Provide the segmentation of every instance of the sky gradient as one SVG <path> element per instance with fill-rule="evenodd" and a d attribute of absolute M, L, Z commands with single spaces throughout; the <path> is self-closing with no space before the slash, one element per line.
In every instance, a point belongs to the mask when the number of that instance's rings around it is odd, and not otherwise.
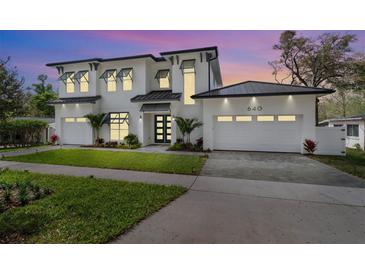
<path fill-rule="evenodd" d="M 107 58 L 150 53 L 159 56 L 158 52 L 209 46 L 218 46 L 220 57 L 219 55 L 224 85 L 250 80 L 274 81 L 271 68 L 267 63 L 277 58 L 277 53 L 271 48 L 278 41 L 281 31 L 4 31 L 0 31 L 0 58 L 11 57 L 11 64 L 17 67 L 19 74 L 25 78 L 25 87 L 29 86 L 36 81 L 37 75 L 44 73 L 48 75 L 51 83 L 58 87 L 56 70 L 45 66 L 46 63 L 96 57 Z M 358 40 L 353 46 L 354 50 L 365 52 L 365 31 L 341 31 L 341 33 L 351 33 L 357 35 Z M 299 31 L 297 32 L 309 37 L 315 37 L 327 31 Z"/>

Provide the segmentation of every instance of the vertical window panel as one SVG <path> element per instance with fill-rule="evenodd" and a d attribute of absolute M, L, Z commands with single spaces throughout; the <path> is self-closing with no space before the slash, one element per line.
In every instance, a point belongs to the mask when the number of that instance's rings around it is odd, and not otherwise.
<path fill-rule="evenodd" d="M 187 72 L 187 70 L 186 68 L 183 72 L 184 84 L 184 103 L 187 105 L 195 104 L 195 100 L 190 97 L 195 94 L 195 73 L 191 72 Z"/>
<path fill-rule="evenodd" d="M 114 72 L 110 74 L 110 75 L 107 79 L 107 91 L 110 92 L 115 92 L 116 90 L 116 71 L 114 71 Z"/>
<path fill-rule="evenodd" d="M 89 82 L 88 84 L 89 79 L 89 75 L 87 71 L 80 80 L 80 92 L 88 92 L 89 88 Z"/>
<path fill-rule="evenodd" d="M 69 93 L 74 93 L 75 91 L 75 87 L 74 83 L 72 79 L 74 77 L 74 73 L 73 73 L 69 75 L 66 81 L 66 92 Z"/>

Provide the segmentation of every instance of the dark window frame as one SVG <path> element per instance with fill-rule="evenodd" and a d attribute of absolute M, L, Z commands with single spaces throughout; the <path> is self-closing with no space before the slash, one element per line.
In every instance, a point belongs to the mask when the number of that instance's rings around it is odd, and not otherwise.
<path fill-rule="evenodd" d="M 107 69 L 109 70 L 105 70 L 103 74 L 99 77 L 99 79 L 103 79 L 106 83 L 108 83 L 108 79 L 112 77 L 113 77 L 116 82 L 117 80 L 117 78 L 113 76 L 115 75 L 113 75 L 115 71 L 116 74 L 117 70 L 115 69 Z"/>
<path fill-rule="evenodd" d="M 79 72 L 75 73 L 74 78 L 78 83 L 80 83 L 82 78 L 84 78 L 84 76 L 87 75 L 85 74 L 90 72 L 87 70 L 83 70 L 81 71 L 77 71 Z M 88 81 L 85 77 L 85 81 L 88 83 L 89 83 L 89 79 Z"/>
<path fill-rule="evenodd" d="M 359 137 L 359 125 L 357 124 L 347 124 L 347 136 L 350 137 Z"/>
<path fill-rule="evenodd" d="M 167 78 L 169 83 L 169 86 L 166 88 L 170 88 L 171 86 L 171 74 L 169 69 L 161 69 L 163 70 L 158 70 L 155 76 L 155 80 L 156 78 L 158 82 L 161 89 L 160 83 L 160 79 L 162 79 Z M 165 77 L 161 77 L 163 73 L 166 73 L 166 76 Z"/>

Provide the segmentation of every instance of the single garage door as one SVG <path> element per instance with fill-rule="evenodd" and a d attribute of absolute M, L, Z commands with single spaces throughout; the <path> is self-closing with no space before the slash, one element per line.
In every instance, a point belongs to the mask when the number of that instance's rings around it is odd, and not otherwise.
<path fill-rule="evenodd" d="M 63 144 L 77 144 L 88 145 L 93 143 L 92 140 L 92 129 L 88 122 L 86 118 L 80 117 L 71 117 L 67 118 L 63 118 L 62 136 L 62 140 Z"/>
<path fill-rule="evenodd" d="M 286 152 L 300 152 L 301 148 L 301 116 L 297 115 L 260 115 L 256 116 L 214 116 L 214 149 L 217 150 L 236 150 L 259 151 Z"/>

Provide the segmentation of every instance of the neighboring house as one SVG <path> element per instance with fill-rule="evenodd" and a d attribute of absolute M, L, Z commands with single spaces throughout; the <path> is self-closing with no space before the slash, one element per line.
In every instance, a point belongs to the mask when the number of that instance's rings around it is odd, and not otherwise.
<path fill-rule="evenodd" d="M 142 145 L 174 143 L 180 136 L 173 117 L 196 118 L 203 122 L 203 126 L 193 131 L 191 141 L 203 137 L 204 149 L 227 150 L 244 150 L 290 152 L 303 152 L 303 141 L 307 138 L 315 140 L 326 137 L 328 133 L 316 126 L 316 97 L 333 93 L 333 90 L 253 81 L 248 81 L 233 85 L 223 87 L 217 47 L 192 49 L 166 52 L 160 53 L 160 58 L 150 54 L 106 59 L 99 58 L 52 63 L 46 65 L 57 68 L 61 82 L 58 99 L 51 102 L 55 106 L 56 120 L 56 130 L 62 144 L 91 144 L 95 137 L 84 115 L 90 113 L 106 113 L 100 136 L 106 141 L 114 141 L 123 142 L 123 138 L 130 132 L 137 135 Z M 343 154 L 342 143 L 332 145 L 330 149 L 325 148 L 325 143 L 320 141 L 323 153 L 334 154 Z"/>
<path fill-rule="evenodd" d="M 50 142 L 50 137 L 56 132 L 55 125 L 55 120 L 54 118 L 38 117 L 15 117 L 15 120 L 34 120 L 43 121 L 47 123 L 48 124 L 46 129 L 44 130 L 42 140 L 44 142 Z"/>
<path fill-rule="evenodd" d="M 325 120 L 321 122 L 320 123 L 321 126 L 336 127 L 343 127 L 346 131 L 346 147 L 355 147 L 355 145 L 359 144 L 363 150 L 365 147 L 365 140 L 364 136 L 365 124 L 365 114 L 362 115 L 358 115 L 349 117 L 341 118 L 337 118 Z"/>

